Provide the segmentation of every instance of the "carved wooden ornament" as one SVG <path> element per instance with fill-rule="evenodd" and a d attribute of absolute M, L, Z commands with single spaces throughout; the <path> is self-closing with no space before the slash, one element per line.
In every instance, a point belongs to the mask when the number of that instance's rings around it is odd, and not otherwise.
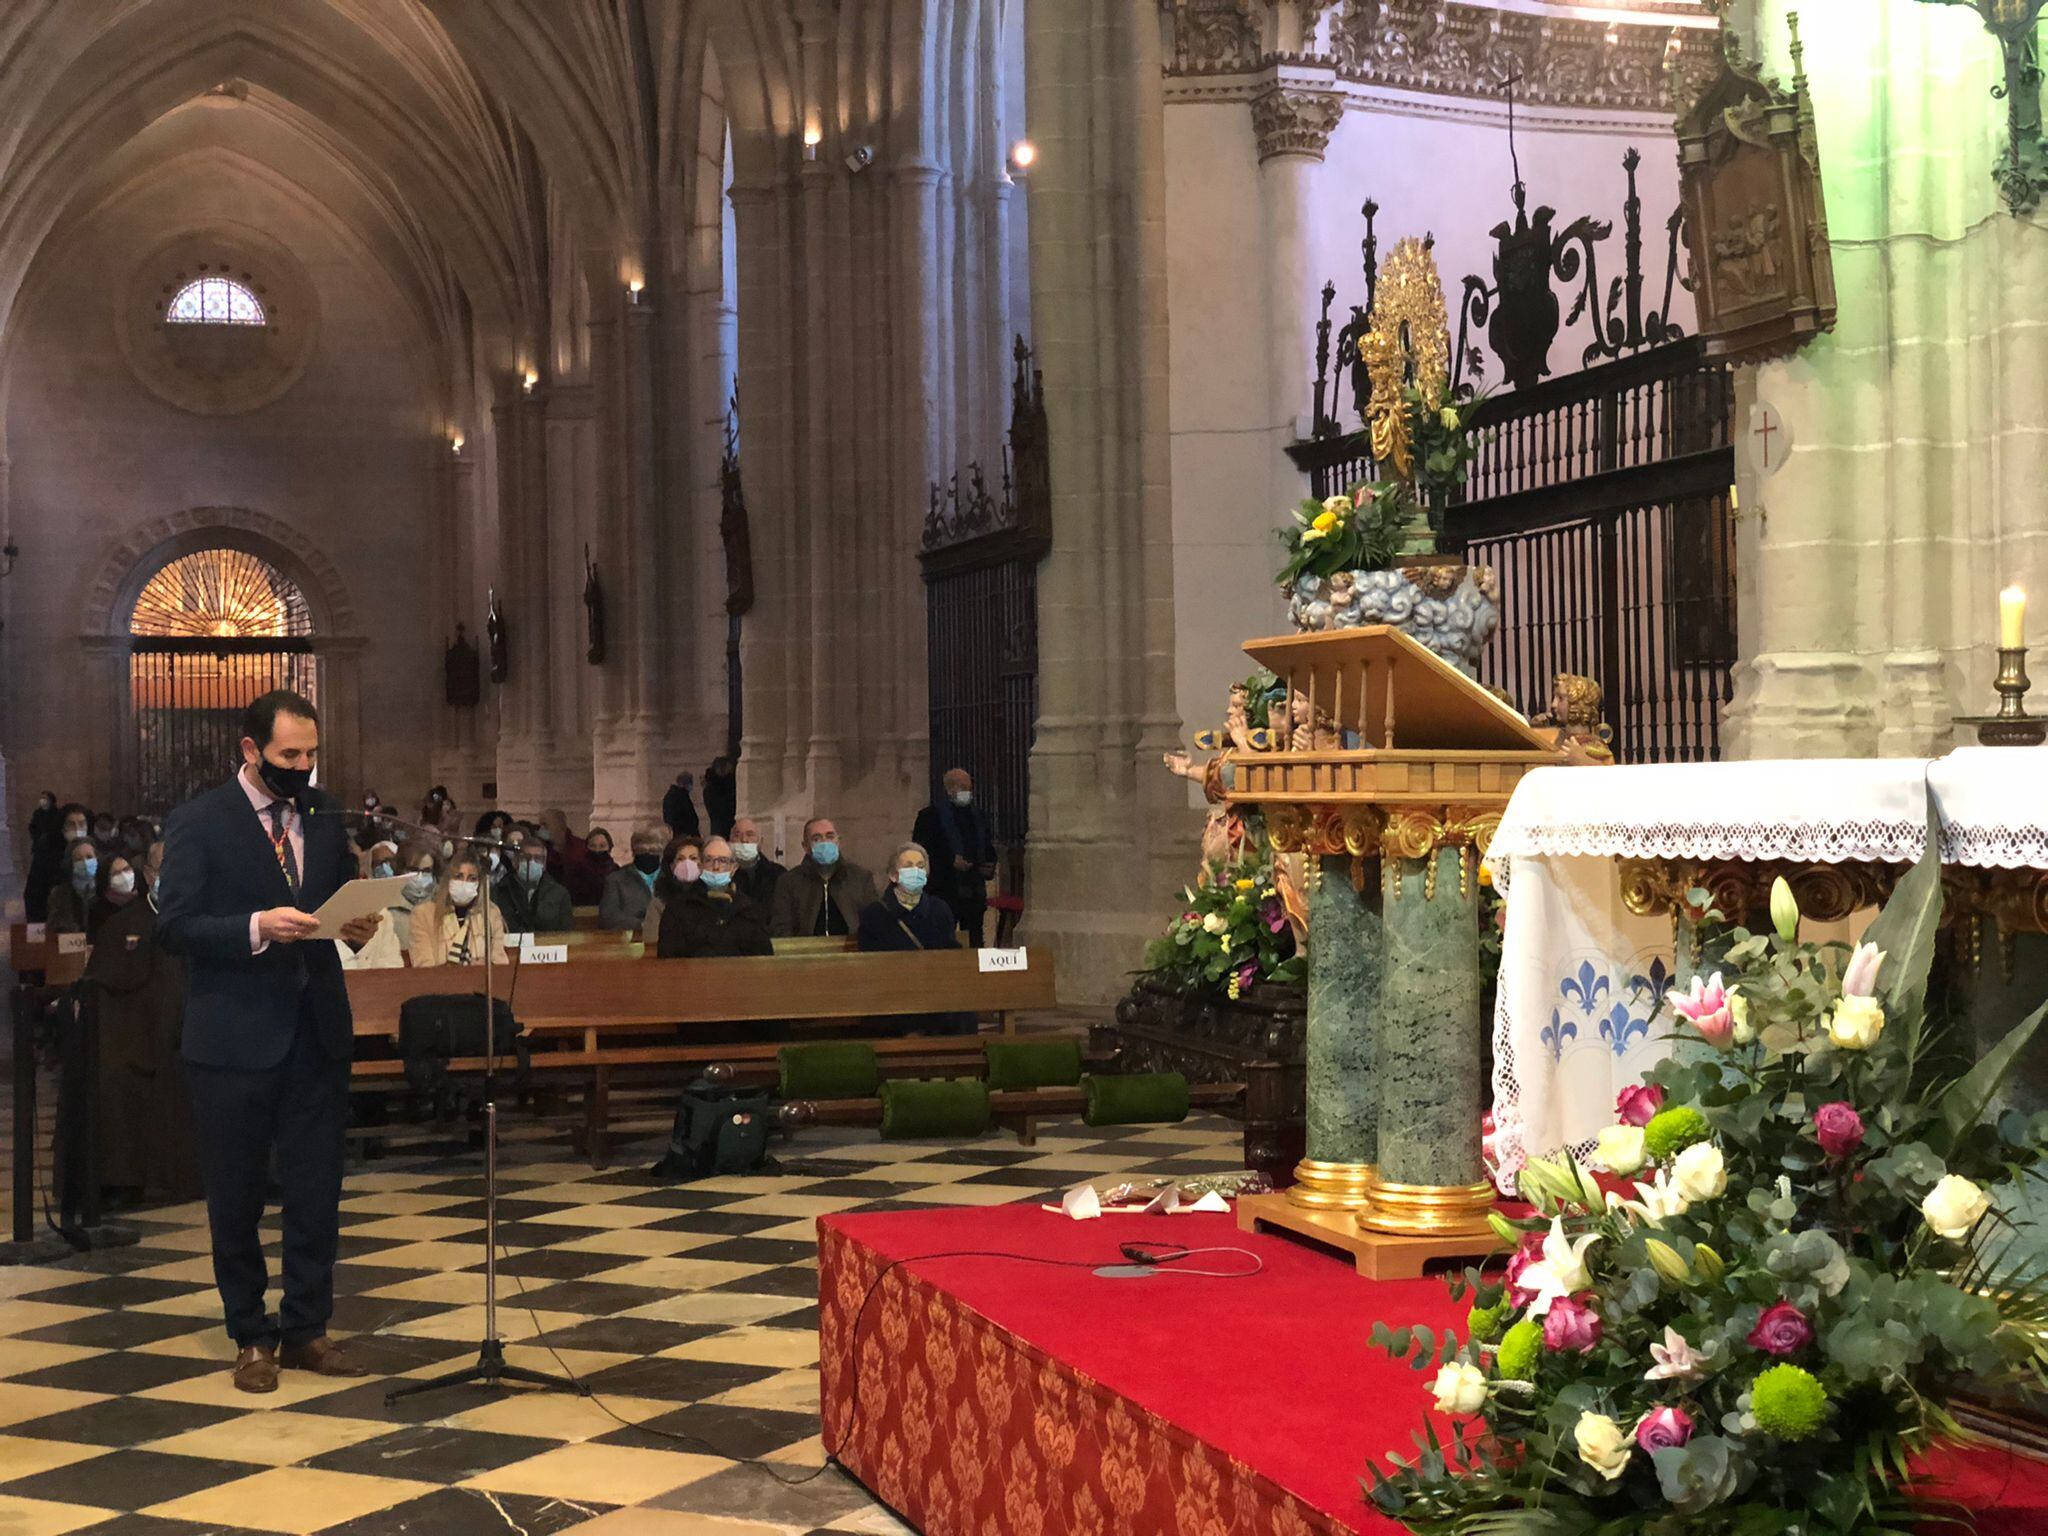
<path fill-rule="evenodd" d="M 1704 81 L 1677 123 L 1686 229 L 1694 280 L 1699 332 L 1708 356 L 1751 363 L 1789 353 L 1835 324 L 1836 298 L 1817 152 L 1795 17 L 1792 26 L 1793 87 L 1789 93 L 1743 57 L 1732 33 L 1724 34 L 1727 52 L 1719 70 Z"/>

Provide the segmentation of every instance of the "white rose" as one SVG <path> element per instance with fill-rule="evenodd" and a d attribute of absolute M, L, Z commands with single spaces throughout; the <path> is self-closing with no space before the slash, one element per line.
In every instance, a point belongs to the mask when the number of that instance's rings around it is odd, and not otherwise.
<path fill-rule="evenodd" d="M 1623 1123 L 1603 1129 L 1598 1135 L 1594 1159 L 1611 1173 L 1622 1176 L 1632 1175 L 1643 1167 L 1646 1160 L 1644 1130 L 1640 1127 Z"/>
<path fill-rule="evenodd" d="M 1679 1154 L 1672 1165 L 1672 1183 L 1689 1203 L 1718 1198 L 1726 1191 L 1727 1181 L 1724 1158 L 1718 1147 L 1711 1143 L 1698 1143 Z"/>
<path fill-rule="evenodd" d="M 1929 1227 L 1942 1237 L 1954 1242 L 1962 1242 L 1989 1208 L 1990 1202 L 1984 1191 L 1971 1181 L 1958 1175 L 1948 1174 L 1939 1181 L 1922 1201 L 1921 1211 Z"/>
<path fill-rule="evenodd" d="M 1630 1443 L 1615 1420 L 1603 1414 L 1588 1412 L 1581 1415 L 1574 1429 L 1574 1435 L 1580 1459 L 1608 1481 L 1618 1480 L 1626 1470 L 1631 1454 Z"/>
<path fill-rule="evenodd" d="M 1204 917 L 1202 927 L 1211 934 L 1220 935 L 1228 931 L 1230 925 L 1228 920 L 1221 912 L 1212 912 Z"/>
<path fill-rule="evenodd" d="M 1828 1025 L 1830 1041 L 1839 1049 L 1866 1050 L 1875 1044 L 1886 1022 L 1882 1007 L 1873 997 L 1844 996 L 1837 1005 Z"/>
<path fill-rule="evenodd" d="M 1444 1414 L 1471 1414 L 1479 1412 L 1487 1398 L 1487 1380 L 1482 1372 L 1470 1364 L 1454 1361 L 1441 1367 L 1432 1386 L 1437 1409 Z"/>

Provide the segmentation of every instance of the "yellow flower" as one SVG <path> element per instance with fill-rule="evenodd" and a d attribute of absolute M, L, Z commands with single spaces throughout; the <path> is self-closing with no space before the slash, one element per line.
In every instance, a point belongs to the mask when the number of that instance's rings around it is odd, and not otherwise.
<path fill-rule="evenodd" d="M 1479 884 L 1484 887 L 1492 887 L 1494 882 L 1493 875 L 1490 864 L 1482 861 L 1479 865 L 1477 874 Z"/>
<path fill-rule="evenodd" d="M 1234 881 L 1234 888 L 1241 892 L 1247 892 L 1253 890 L 1256 885 L 1256 881 L 1249 878 L 1241 878 Z"/>
<path fill-rule="evenodd" d="M 1337 526 L 1338 520 L 1337 514 L 1326 509 L 1314 519 L 1311 526 L 1319 533 L 1327 533 Z"/>
<path fill-rule="evenodd" d="M 1302 532 L 1301 538 L 1303 543 L 1319 540 L 1325 537 L 1325 530 L 1319 528 L 1311 527 Z"/>
<path fill-rule="evenodd" d="M 1460 420 L 1457 412 L 1453 407 L 1446 406 L 1439 412 L 1439 417 L 1442 427 L 1446 430 L 1454 431 L 1459 428 Z"/>

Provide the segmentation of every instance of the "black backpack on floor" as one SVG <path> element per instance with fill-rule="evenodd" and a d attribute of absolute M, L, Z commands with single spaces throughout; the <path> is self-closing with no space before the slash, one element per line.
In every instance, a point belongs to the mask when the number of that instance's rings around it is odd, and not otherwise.
<path fill-rule="evenodd" d="M 776 1117 L 771 1093 L 765 1088 L 734 1088 L 699 1077 L 680 1094 L 668 1150 L 651 1171 L 657 1177 L 674 1180 L 772 1171 L 773 1165 L 767 1154 L 767 1141 Z"/>

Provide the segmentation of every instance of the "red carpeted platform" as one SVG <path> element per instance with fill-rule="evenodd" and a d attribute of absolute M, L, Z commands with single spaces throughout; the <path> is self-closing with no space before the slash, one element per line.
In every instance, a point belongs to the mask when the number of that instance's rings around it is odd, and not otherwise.
<path fill-rule="evenodd" d="M 1362 1501 L 1358 1478 L 1369 1459 L 1407 1448 L 1427 1403 L 1427 1379 L 1367 1346 L 1373 1321 L 1441 1327 L 1463 1320 L 1439 1280 L 1375 1284 L 1358 1278 L 1349 1263 L 1276 1237 L 1240 1235 L 1229 1216 L 1113 1216 L 1080 1224 L 1026 1205 L 820 1218 L 820 1334 L 824 1442 L 870 1489 L 929 1536 L 1167 1536 L 1308 1536 L 1308 1532 L 1397 1532 Z M 2037 1536 L 2048 1529 L 2048 1465 L 1987 1451 L 1948 1463 L 1952 1494 L 1983 1510 L 1983 1536 Z M 1263 1274 L 1238 1280 L 1166 1276 L 1132 1281 L 990 1255 L 1017 1254 L 1096 1264 L 1122 1263 L 1118 1245 L 1132 1239 L 1249 1248 L 1264 1261 Z"/>

